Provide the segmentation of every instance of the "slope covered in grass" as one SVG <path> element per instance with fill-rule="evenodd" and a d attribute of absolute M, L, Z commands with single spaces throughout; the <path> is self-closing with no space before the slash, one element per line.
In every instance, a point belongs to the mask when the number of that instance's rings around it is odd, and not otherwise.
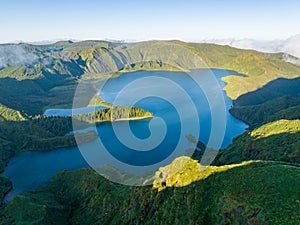
<path fill-rule="evenodd" d="M 236 163 L 251 159 L 285 161 L 295 163 L 300 163 L 300 136 L 299 121 L 300 117 L 299 96 L 299 78 L 290 80 L 284 79 L 274 80 L 262 88 L 254 92 L 251 92 L 240 97 L 234 102 L 234 106 L 230 111 L 233 115 L 249 124 L 250 128 L 247 132 L 235 138 L 232 144 L 226 149 L 219 154 L 215 163 L 219 165 L 221 164 Z"/>
<path fill-rule="evenodd" d="M 293 106 L 295 107 L 290 107 L 284 110 L 282 110 L 267 118 L 267 121 L 270 122 L 282 119 L 287 119 L 291 120 L 300 119 L 300 106 Z"/>
<path fill-rule="evenodd" d="M 290 79 L 285 79 L 281 78 L 272 81 L 268 83 L 261 88 L 257 90 L 243 95 L 234 101 L 234 106 L 248 106 L 261 104 L 270 100 L 285 96 L 291 96 L 289 97 L 299 98 L 300 86 L 300 78 Z"/>
<path fill-rule="evenodd" d="M 233 168 L 196 180 L 188 186 L 180 187 L 171 186 L 161 191 L 148 187 L 128 187 L 109 182 L 91 170 L 87 169 L 76 171 L 59 173 L 51 182 L 35 192 L 18 196 L 8 205 L 5 211 L 4 223 L 27 224 L 114 224 L 238 224 L 297 224 L 300 220 L 299 213 L 299 195 L 300 175 L 298 167 L 278 163 L 260 162 L 253 162 L 242 166 Z M 186 168 L 185 172 L 189 174 L 193 169 Z"/>
<path fill-rule="evenodd" d="M 77 144 L 73 135 L 64 136 L 64 135 L 72 130 L 72 118 L 48 117 L 37 117 L 28 120 L 18 121 L 0 121 L 0 172 L 2 172 L 10 159 L 16 154 L 22 151 L 42 151 L 53 150 L 59 148 L 74 146 Z M 96 134 L 92 132 L 90 132 L 85 135 L 83 133 L 82 136 L 86 138 L 86 141 L 90 140 L 95 138 Z"/>
<path fill-rule="evenodd" d="M 12 48 L 21 48 L 25 55 L 30 55 L 34 59 L 30 63 L 16 64 L 12 63 L 0 70 L 0 79 L 12 78 L 19 81 L 30 80 L 38 83 L 41 88 L 46 91 L 58 85 L 65 85 L 69 82 L 74 83 L 89 73 L 89 78 L 98 77 L 103 78 L 106 73 L 113 73 L 121 71 L 152 70 L 177 70 L 181 68 L 186 69 L 207 68 L 218 68 L 236 71 L 247 76 L 237 76 L 235 75 L 224 78 L 227 85 L 225 89 L 230 98 L 235 99 L 244 94 L 256 90 L 271 81 L 281 77 L 290 78 L 294 78 L 300 76 L 300 67 L 282 60 L 275 54 L 267 54 L 249 50 L 238 49 L 227 46 L 221 46 L 213 44 L 193 43 L 188 43 L 177 41 L 153 41 L 134 43 L 113 43 L 102 41 L 85 41 L 76 43 L 66 42 L 60 42 L 49 45 L 40 45 L 38 46 L 26 44 L 18 45 L 11 45 Z M 198 56 L 201 60 L 195 60 Z"/>
<path fill-rule="evenodd" d="M 0 121 L 6 121 L 4 120 L 11 121 L 20 121 L 25 119 L 21 114 L 20 112 L 9 108 L 5 106 L 0 104 Z"/>
<path fill-rule="evenodd" d="M 300 76 L 300 67 L 283 61 L 277 54 L 265 54 L 254 51 L 210 44 L 187 43 L 176 41 L 162 42 L 158 41 L 124 44 L 99 41 L 74 42 L 59 42 L 51 45 L 37 46 L 25 44 L 21 46 L 27 54 L 35 55 L 29 63 L 15 65 L 12 61 L 6 68 L 0 68 L 0 102 L 3 106 L 0 110 L 0 149 L 5 150 L 0 152 L 0 172 L 4 168 L 9 158 L 18 152 L 26 150 L 46 150 L 76 144 L 72 136 L 64 136 L 71 128 L 70 118 L 50 118 L 30 117 L 41 113 L 48 107 L 70 106 L 77 82 L 83 79 L 104 78 L 106 72 L 117 71 L 152 70 L 175 70 L 174 66 L 192 69 L 205 67 L 205 64 L 190 59 L 193 54 L 199 55 L 210 68 L 219 68 L 237 71 L 246 76 L 231 76 L 224 79 L 227 84 L 225 88 L 230 98 L 236 99 L 232 113 L 253 126 L 250 130 L 235 139 L 232 145 L 220 153 L 215 162 L 218 166 L 203 167 L 197 161 L 187 158 L 179 158 L 169 165 L 159 170 L 152 179 L 154 187 L 131 187 L 119 185 L 106 180 L 90 169 L 60 172 L 52 181 L 38 190 L 17 197 L 4 208 L 0 206 L 0 224 L 165 224 L 299 224 L 300 197 L 300 175 L 299 171 L 300 155 L 299 93 L 299 80 L 276 79 L 280 77 L 293 78 Z M 0 177 L 1 198 L 12 186 L 7 179 Z M 184 162 L 184 166 L 173 174 L 171 172 Z M 278 161 L 248 161 L 256 159 Z M 191 54 L 187 54 L 185 48 L 189 49 Z M 23 122 L 19 115 L 27 119 Z M 250 95 L 242 95 L 252 91 Z M 263 91 L 258 89 L 264 86 Z"/>
<path fill-rule="evenodd" d="M 234 139 L 233 143 L 225 150 L 221 152 L 218 157 L 217 164 L 237 163 L 246 160 L 252 159 L 273 160 L 286 161 L 296 163 L 300 163 L 300 134 L 299 130 L 300 110 L 297 101 L 293 100 L 289 97 L 283 97 L 281 98 L 277 98 L 258 105 L 252 105 L 237 107 L 235 112 L 233 114 L 238 116 L 251 124 L 256 126 L 255 130 L 250 130 Z M 292 106 L 295 102 L 298 106 L 289 107 L 279 111 L 277 110 L 283 108 L 288 105 Z"/>
<path fill-rule="evenodd" d="M 279 97 L 265 102 L 257 105 L 237 106 L 235 106 L 229 110 L 231 114 L 235 116 L 237 118 L 243 121 L 252 127 L 258 126 L 259 125 L 268 121 L 270 117 L 274 116 L 277 113 L 288 108 L 300 105 L 300 100 L 296 98 L 288 96 L 282 96 L 284 97 Z"/>
<path fill-rule="evenodd" d="M 296 106 L 300 104 L 299 96 L 300 90 L 300 81 L 299 77 L 294 79 L 278 79 L 270 82 L 261 88 L 257 90 L 243 95 L 237 98 L 233 103 L 234 107 L 230 109 L 230 113 L 239 119 L 250 125 L 250 127 L 255 127 L 270 120 L 271 117 L 275 116 L 272 120 L 276 120 L 276 114 L 283 110 Z"/>
<path fill-rule="evenodd" d="M 276 120 L 275 122 L 271 122 L 261 126 L 251 131 L 245 133 L 236 138 L 230 146 L 225 150 L 221 151 L 216 160 L 217 164 L 225 164 L 238 163 L 248 159 L 255 160 L 266 160 L 283 161 L 295 163 L 300 163 L 300 124 L 299 120 Z"/>

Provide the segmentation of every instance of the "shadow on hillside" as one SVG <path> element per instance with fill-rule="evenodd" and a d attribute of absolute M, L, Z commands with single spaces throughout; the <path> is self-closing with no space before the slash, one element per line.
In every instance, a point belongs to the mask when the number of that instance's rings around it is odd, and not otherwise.
<path fill-rule="evenodd" d="M 235 139 L 233 143 L 227 149 L 220 151 L 217 157 L 214 162 L 214 165 L 224 165 L 229 164 L 240 163 L 247 160 L 257 160 L 278 161 L 282 161 L 291 163 L 296 164 L 300 164 L 300 132 L 295 133 L 291 133 L 285 132 L 258 139 L 255 137 L 251 137 L 249 133 L 243 134 Z"/>
<path fill-rule="evenodd" d="M 18 80 L 14 78 L 0 78 L 0 88 L 1 92 L 0 99 L 0 104 L 2 104 L 9 108 L 16 110 L 28 115 L 42 114 L 45 106 L 50 105 L 68 104 L 72 103 L 73 98 L 75 89 L 65 88 L 75 83 L 71 80 L 67 80 L 67 75 L 62 75 L 58 79 L 57 75 L 52 75 L 51 80 L 46 77 L 30 80 L 31 79 L 22 80 Z M 61 86 L 65 87 L 58 91 L 54 92 L 49 92 L 51 88 L 56 87 Z"/>
<path fill-rule="evenodd" d="M 257 105 L 273 99 L 287 95 L 295 98 L 299 98 L 300 96 L 300 78 L 290 79 L 280 78 L 270 82 L 261 88 L 255 91 L 251 92 L 250 92 L 239 97 L 234 101 L 234 106 L 242 106 Z"/>

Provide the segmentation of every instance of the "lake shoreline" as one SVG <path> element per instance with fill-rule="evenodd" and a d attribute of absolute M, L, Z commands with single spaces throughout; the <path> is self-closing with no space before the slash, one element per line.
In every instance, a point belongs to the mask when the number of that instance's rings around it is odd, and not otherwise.
<path fill-rule="evenodd" d="M 73 170 L 81 167 L 76 166 L 78 165 L 76 164 L 80 165 L 81 161 L 80 161 L 82 156 L 81 156 L 79 151 L 74 151 L 66 148 L 67 151 L 63 150 L 62 148 L 63 154 L 56 158 L 57 153 L 52 155 L 51 156 L 53 160 L 51 162 L 51 167 L 49 167 L 49 172 L 46 173 L 46 175 L 51 175 L 52 177 L 51 170 L 53 166 L 59 168 L 59 171 L 64 170 Z M 111 126 L 110 124 L 115 124 L 115 126 L 118 122 L 127 121 L 150 120 L 155 117 L 152 113 L 152 115 L 149 114 L 144 116 L 139 117 L 125 118 L 121 118 L 113 120 L 111 119 L 100 121 L 90 121 L 90 126 L 97 127 L 97 125 L 101 126 L 101 124 L 105 123 L 109 124 L 106 129 L 106 125 L 104 126 L 103 127 L 102 132 L 105 133 L 106 130 L 111 131 Z M 233 132 L 228 132 L 227 136 L 225 134 L 225 139 L 226 137 L 228 138 L 224 140 L 225 145 L 231 143 L 233 138 L 245 132 L 246 127 L 244 123 L 236 118 L 230 114 L 228 110 L 226 110 L 229 117 L 228 121 L 230 122 L 231 126 L 237 128 L 232 131 Z M 215 71 L 217 75 L 216 76 L 219 83 L 219 85 L 222 81 L 221 87 L 224 94 L 224 97 L 228 97 L 228 99 L 225 98 L 225 104 L 227 104 L 228 108 L 229 108 L 232 103 L 232 99 L 229 98 L 224 90 L 222 85 L 224 85 L 224 81 L 221 80 L 221 78 L 228 76 L 233 72 L 230 71 L 223 70 L 219 70 Z M 34 166 L 36 166 L 38 169 L 35 168 L 31 170 L 33 171 L 39 171 L 39 166 L 40 167 L 44 168 L 45 163 L 41 166 L 40 165 L 39 163 L 42 157 L 43 160 L 49 160 L 49 155 L 51 152 L 55 152 L 60 149 L 52 149 L 54 150 L 49 150 L 46 154 L 47 157 L 42 156 L 36 156 L 36 160 L 34 161 L 31 155 L 30 162 L 31 163 L 35 163 Z M 32 188 L 30 185 L 35 182 L 37 182 L 34 177 L 33 179 L 32 177 L 32 181 L 28 180 L 21 186 L 22 188 L 28 183 L 28 189 L 27 187 L 21 192 L 16 194 L 21 194 L 36 189 L 36 187 Z M 180 73 L 173 75 L 175 74 L 164 72 L 163 71 L 161 76 L 165 77 L 166 75 L 176 81 L 181 82 L 181 75 Z M 11 172 L 12 176 L 6 176 L 11 180 L 13 180 L 14 176 L 14 169 L 16 169 L 16 174 L 20 174 L 17 170 L 17 166 L 10 166 L 12 167 L 7 166 L 5 167 L 6 173 L 8 168 Z M 144 74 L 137 73 L 133 74 L 129 73 L 131 77 L 131 79 L 150 76 L 148 74 L 152 75 L 150 70 L 150 72 L 145 72 Z M 144 123 L 146 124 L 140 123 L 136 122 L 139 124 L 135 127 L 135 123 L 129 124 L 132 125 L 131 129 L 135 129 L 133 128 L 140 129 L 145 127 L 142 127 L 146 125 L 145 130 L 148 130 L 147 122 Z M 153 111 L 156 115 L 157 116 L 161 116 L 158 112 L 159 107 L 157 107 L 156 103 L 152 103 L 154 107 Z M 119 76 L 118 83 L 120 78 L 122 78 L 121 82 L 125 83 L 129 81 L 124 78 L 126 78 L 126 74 L 125 72 L 124 76 Z M 24 168 L 28 168 L 28 163 L 27 163 L 20 160 L 18 161 L 22 167 L 23 163 L 24 164 Z M 107 140 L 111 140 L 112 135 L 111 137 L 108 132 L 106 136 L 104 134 L 103 138 L 107 138 Z M 108 93 L 111 99 L 113 99 L 113 96 L 114 92 L 108 92 Z M 72 156 L 76 155 L 77 154 L 76 158 L 72 158 L 73 160 L 71 161 L 67 159 L 70 156 L 74 157 Z M 188 86 L 185 88 L 190 91 L 192 86 Z M 61 160 L 61 157 L 67 157 L 66 160 Z M 143 129 L 143 132 L 139 132 L 139 134 L 146 134 Z M 27 159 L 25 154 L 25 158 L 24 155 L 22 159 Z M 197 101 L 200 101 L 199 98 L 197 95 Z M 189 84 L 187 79 L 187 82 L 182 84 Z M 119 126 L 123 126 L 122 122 Z M 61 153 L 62 151 L 58 151 L 56 152 Z M 105 101 L 109 102 L 106 98 Z M 117 83 L 117 80 L 113 81 Z M 143 108 L 143 105 L 141 105 L 141 108 Z M 42 181 L 45 182 L 50 182 L 48 181 Z M 13 187 L 12 191 L 13 189 L 17 187 Z M 98 133 L 98 135 L 100 134 L 102 133 Z M 113 144 L 115 145 L 115 141 Z M 78 159 L 80 156 L 80 160 Z M 76 161 L 77 159 L 79 163 Z M 85 161 L 82 163 L 86 163 Z M 169 118 L 166 119 L 170 119 L 170 116 Z"/>
<path fill-rule="evenodd" d="M 99 125 L 103 123 L 113 123 L 117 122 L 132 121 L 145 120 L 154 118 L 153 114 L 152 116 L 135 117 L 129 118 L 122 118 L 114 120 L 110 120 L 96 121 L 95 123 L 96 125 L 100 124 Z"/>

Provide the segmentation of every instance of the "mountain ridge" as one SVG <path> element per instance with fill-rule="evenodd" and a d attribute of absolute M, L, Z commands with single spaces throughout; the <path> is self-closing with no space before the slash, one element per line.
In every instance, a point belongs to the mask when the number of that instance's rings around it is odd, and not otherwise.
<path fill-rule="evenodd" d="M 84 41 L 75 43 L 65 42 L 59 42 L 48 45 L 30 45 L 26 44 L 16 45 L 11 45 L 12 56 L 14 53 L 14 48 L 22 53 L 35 55 L 32 65 L 25 65 L 25 69 L 28 73 L 14 70 L 16 74 L 12 71 L 7 71 L 6 67 L 0 71 L 0 77 L 13 77 L 17 79 L 22 79 L 44 77 L 60 77 L 59 75 L 64 74 L 68 77 L 79 78 L 85 74 L 116 73 L 126 68 L 132 71 L 138 70 L 165 69 L 170 70 L 169 64 L 187 69 L 212 68 L 219 68 L 236 71 L 238 73 L 247 75 L 246 77 L 230 76 L 223 79 L 227 84 L 225 90 L 231 99 L 235 99 L 241 95 L 259 88 L 269 82 L 280 77 L 293 78 L 300 75 L 300 67 L 284 61 L 280 55 L 281 54 L 263 53 L 252 50 L 244 50 L 231 47 L 213 44 L 191 43 L 187 43 L 180 41 L 152 41 L 133 43 L 115 43 L 104 41 Z M 193 59 L 196 55 L 204 61 L 195 63 Z M 0 44 L 0 49 L 6 47 Z M 10 68 L 16 65 L 8 64 Z M 2 62 L 6 60 L 2 56 Z M 20 61 L 18 65 L 22 65 L 22 61 Z"/>

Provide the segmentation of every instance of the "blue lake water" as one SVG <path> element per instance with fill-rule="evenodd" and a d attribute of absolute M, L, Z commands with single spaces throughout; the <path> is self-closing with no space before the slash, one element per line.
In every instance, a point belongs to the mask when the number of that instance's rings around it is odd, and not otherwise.
<path fill-rule="evenodd" d="M 44 112 L 44 115 L 49 116 L 58 116 L 63 117 L 75 115 L 82 114 L 87 114 L 95 110 L 108 108 L 104 106 L 97 106 L 95 107 L 86 107 L 82 108 L 68 109 L 62 109 L 58 108 L 48 109 Z"/>
<path fill-rule="evenodd" d="M 37 188 L 51 179 L 58 171 L 79 169 L 89 166 L 79 151 L 78 147 L 67 148 L 46 152 L 27 152 L 21 153 L 11 159 L 4 173 L 13 183 L 13 189 L 5 198 L 6 202 L 10 200 L 17 194 L 26 192 Z M 150 165 L 158 162 L 169 156 L 173 148 L 175 148 L 181 131 L 180 116 L 177 111 L 175 106 L 165 100 L 153 96 L 142 99 L 135 104 L 137 106 L 153 112 L 155 118 L 163 118 L 167 127 L 167 132 L 163 141 L 151 151 L 142 153 L 123 145 L 114 134 L 114 129 L 112 123 L 104 123 L 96 127 L 99 136 L 102 142 L 107 148 L 111 149 L 110 154 L 119 160 L 133 166 Z M 201 129 L 198 138 L 202 142 L 207 143 L 209 139 L 211 130 L 211 121 L 210 108 L 204 93 L 183 73 L 176 72 L 148 71 L 139 71 L 141 72 L 127 73 L 108 81 L 99 95 L 106 101 L 113 103 L 119 95 L 120 90 L 134 81 L 144 77 L 147 78 L 152 77 L 167 78 L 173 81 L 181 87 L 188 93 L 195 105 L 198 115 Z M 232 102 L 223 91 L 226 108 L 226 129 L 224 139 L 221 146 L 223 148 L 227 147 L 232 141 L 232 139 L 245 131 L 247 125 L 232 116 L 228 111 L 232 105 Z M 150 135 L 149 126 L 151 119 L 143 120 L 129 121 L 130 129 L 135 136 L 141 139 L 147 139 Z M 163 90 L 164 93 L 173 93 L 161 84 L 157 83 L 151 84 L 148 79 L 145 84 L 133 87 L 131 92 L 125 96 L 122 102 L 125 102 L 138 93 L 142 93 L 145 86 L 155 85 L 155 88 Z M 221 88 L 225 85 L 221 80 L 222 77 L 234 74 L 232 71 L 218 70 L 212 70 L 221 87 L 210 87 L 212 92 L 217 88 Z M 72 109 L 49 109 L 44 113 L 49 116 L 66 116 L 72 114 Z M 121 129 L 127 125 L 127 121 L 114 123 L 114 125 Z M 87 113 L 95 109 L 92 107 L 87 109 L 79 109 L 78 113 Z M 183 107 L 186 102 L 180 100 L 180 95 L 175 97 Z M 97 144 L 96 141 L 82 145 L 86 146 Z M 160 131 L 160 127 L 153 127 L 158 131 Z M 206 71 L 201 70 L 200 75 Z M 205 78 L 203 81 L 205 86 Z M 189 115 L 185 115 L 187 119 Z"/>

